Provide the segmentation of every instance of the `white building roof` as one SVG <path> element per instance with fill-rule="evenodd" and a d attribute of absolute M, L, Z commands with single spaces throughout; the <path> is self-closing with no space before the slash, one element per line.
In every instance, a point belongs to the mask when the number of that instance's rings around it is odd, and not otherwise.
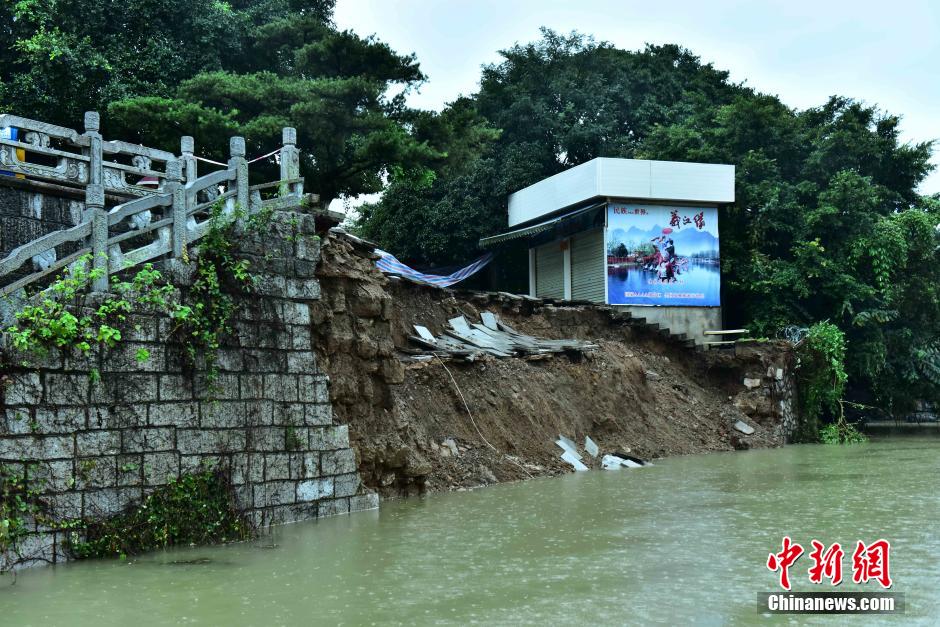
<path fill-rule="evenodd" d="M 516 226 L 596 198 L 610 198 L 719 204 L 734 202 L 734 165 L 607 158 L 597 158 L 550 177 L 510 195 L 508 202 L 508 227 Z"/>

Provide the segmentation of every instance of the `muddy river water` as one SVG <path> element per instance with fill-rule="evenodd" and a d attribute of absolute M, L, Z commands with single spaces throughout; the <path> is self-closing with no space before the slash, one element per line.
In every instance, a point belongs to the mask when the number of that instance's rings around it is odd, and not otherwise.
<path fill-rule="evenodd" d="M 644 469 L 587 473 L 382 504 L 382 510 L 284 527 L 254 543 L 222 547 L 177 549 L 126 561 L 93 561 L 22 572 L 14 586 L 0 578 L 0 622 L 4 625 L 133 625 L 469 624 L 796 624 L 798 617 L 760 615 L 756 595 L 777 589 L 777 576 L 765 567 L 768 553 L 779 550 L 785 533 L 808 548 L 812 538 L 848 547 L 843 569 L 851 580 L 851 553 L 857 540 L 889 539 L 893 591 L 905 593 L 906 614 L 863 618 L 864 624 L 937 624 L 940 609 L 940 437 L 894 438 L 849 447 L 791 446 L 783 449 L 670 458 Z M 810 562 L 805 554 L 790 571 L 796 589 L 811 589 L 806 572 Z M 854 617 L 828 616 L 826 624 L 859 624 Z M 861 586 L 843 583 L 841 589 L 881 590 L 874 582 Z"/>

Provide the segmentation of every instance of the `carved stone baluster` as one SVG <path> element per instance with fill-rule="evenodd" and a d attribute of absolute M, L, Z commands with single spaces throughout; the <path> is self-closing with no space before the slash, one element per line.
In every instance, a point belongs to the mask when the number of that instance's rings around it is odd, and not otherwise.
<path fill-rule="evenodd" d="M 300 173 L 299 166 L 299 151 L 296 146 L 296 140 L 297 136 L 296 129 L 291 127 L 286 127 L 282 129 L 282 146 L 279 157 L 280 163 L 280 179 L 283 181 L 290 179 L 299 177 Z M 288 184 L 283 182 L 279 187 L 279 196 L 284 197 L 291 195 L 299 196 L 302 195 L 302 184 L 298 183 Z"/>
<path fill-rule="evenodd" d="M 249 199 L 248 166 L 245 157 L 246 151 L 244 138 L 236 136 L 230 139 L 230 158 L 228 162 L 228 169 L 236 171 L 236 179 L 234 182 L 236 190 L 236 207 L 240 210 L 246 212 L 249 210 Z"/>
<path fill-rule="evenodd" d="M 180 143 L 181 147 L 181 157 L 183 165 L 184 183 L 190 183 L 198 178 L 198 174 L 197 161 L 194 155 L 194 138 L 191 136 L 183 136 Z"/>
<path fill-rule="evenodd" d="M 102 139 L 100 132 L 100 118 L 97 112 L 91 111 L 84 114 L 85 135 L 89 140 L 88 152 L 89 164 L 88 183 L 86 187 L 86 206 L 84 220 L 92 222 L 91 234 L 92 266 L 95 270 L 100 270 L 102 275 L 93 280 L 92 289 L 98 292 L 107 292 L 109 284 L 109 261 L 107 244 L 108 236 L 108 217 L 105 208 L 105 196 L 102 181 L 103 160 Z"/>
<path fill-rule="evenodd" d="M 172 254 L 174 258 L 182 258 L 187 244 L 187 232 L 186 217 L 187 211 L 186 194 L 182 184 L 182 164 L 179 160 L 175 159 L 166 163 L 166 172 L 167 180 L 165 191 L 172 194 L 173 199 L 171 208 L 173 221 L 172 230 Z"/>

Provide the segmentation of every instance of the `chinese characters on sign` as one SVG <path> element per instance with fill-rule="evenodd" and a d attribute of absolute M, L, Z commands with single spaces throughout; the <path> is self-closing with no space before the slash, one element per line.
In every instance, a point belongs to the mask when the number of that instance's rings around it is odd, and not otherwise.
<path fill-rule="evenodd" d="M 880 539 L 867 545 L 859 540 L 852 555 L 852 582 L 862 584 L 874 580 L 884 588 L 890 588 L 892 584 L 889 568 L 890 542 Z M 828 547 L 814 538 L 811 542 L 813 549 L 808 555 L 813 565 L 808 569 L 809 581 L 815 584 L 822 584 L 824 579 L 828 579 L 831 585 L 837 586 L 843 581 L 842 568 L 842 559 L 846 554 L 839 543 L 834 543 Z M 786 590 L 791 590 L 789 568 L 795 564 L 804 553 L 804 549 L 800 544 L 792 542 L 790 536 L 784 536 L 782 543 L 782 551 L 769 554 L 766 567 L 773 572 L 779 572 L 779 585 Z"/>

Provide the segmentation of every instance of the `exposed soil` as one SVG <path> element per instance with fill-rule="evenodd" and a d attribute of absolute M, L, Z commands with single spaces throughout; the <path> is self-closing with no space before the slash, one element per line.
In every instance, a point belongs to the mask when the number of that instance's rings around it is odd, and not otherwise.
<path fill-rule="evenodd" d="M 622 451 L 646 459 L 701 452 L 782 445 L 785 438 L 774 381 L 777 368 L 786 369 L 790 354 L 779 344 L 751 344 L 736 354 L 699 353 L 668 341 L 653 332 L 618 321 L 610 308 L 594 306 L 555 306 L 504 295 L 454 292 L 389 279 L 375 270 L 369 254 L 341 235 L 329 234 L 324 237 L 319 275 L 323 296 L 314 313 L 313 327 L 322 368 L 330 375 L 335 422 L 348 425 L 363 481 L 386 497 L 432 490 L 456 489 L 571 471 L 554 442 L 561 433 L 581 445 L 589 435 L 604 453 Z M 451 317 L 461 314 L 476 322 L 482 310 L 494 311 L 520 332 L 551 338 L 577 338 L 595 341 L 599 348 L 591 353 L 538 360 L 485 358 L 472 364 L 452 360 L 410 361 L 412 324 L 422 324 L 437 334 Z M 731 427 L 737 419 L 746 421 L 756 432 L 746 436 Z M 742 383 L 745 377 L 752 379 L 750 389 Z M 586 463 L 600 464 L 585 454 Z"/>

